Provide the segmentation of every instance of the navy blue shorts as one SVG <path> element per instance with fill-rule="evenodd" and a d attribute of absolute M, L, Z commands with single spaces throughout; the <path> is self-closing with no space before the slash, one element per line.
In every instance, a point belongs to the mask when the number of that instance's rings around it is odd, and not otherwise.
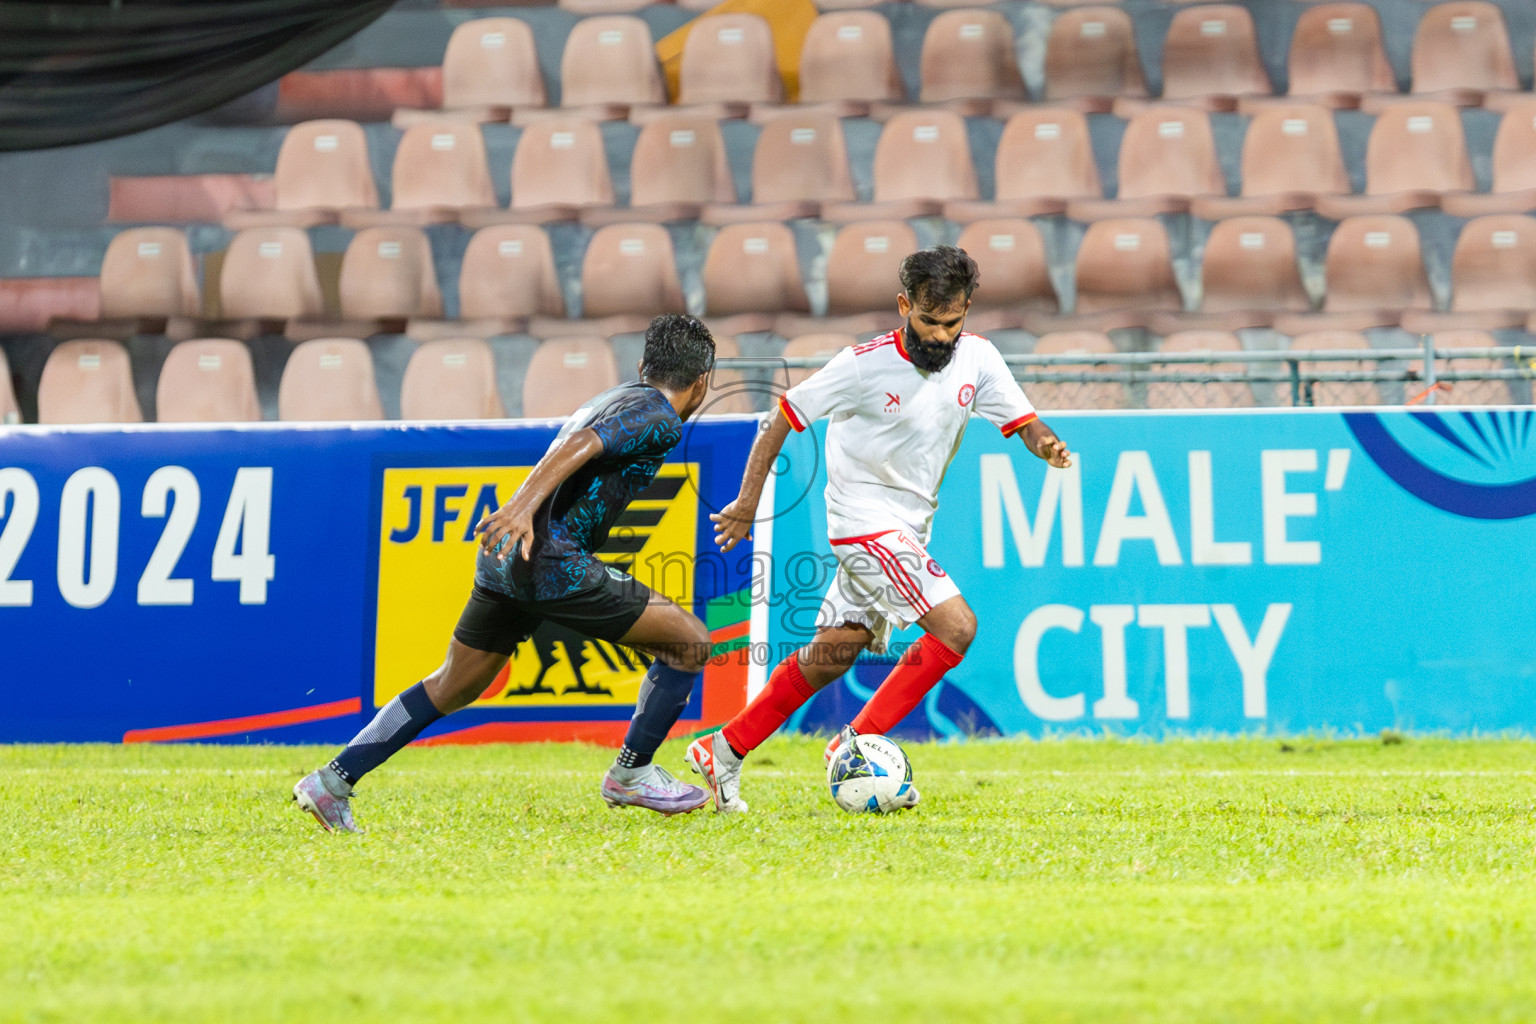
<path fill-rule="evenodd" d="M 652 600 L 661 600 L 649 588 L 628 575 L 612 570 L 603 574 L 600 584 L 557 599 L 538 601 L 521 600 L 476 584 L 453 634 L 460 643 L 475 650 L 488 651 L 510 656 L 518 645 L 528 639 L 542 622 L 549 621 L 595 639 L 617 642 L 629 632 Z"/>

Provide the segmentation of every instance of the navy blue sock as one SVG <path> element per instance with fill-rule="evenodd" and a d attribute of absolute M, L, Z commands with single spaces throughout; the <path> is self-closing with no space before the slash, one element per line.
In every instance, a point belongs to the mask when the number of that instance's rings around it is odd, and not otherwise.
<path fill-rule="evenodd" d="M 433 704 L 423 683 L 419 682 L 400 694 L 379 710 L 375 717 L 330 763 L 329 767 L 348 784 L 355 784 L 367 773 L 377 767 L 414 739 L 427 727 L 444 716 Z"/>
<path fill-rule="evenodd" d="M 647 765 L 671 728 L 677 721 L 702 673 L 687 673 L 668 667 L 658 660 L 653 662 L 641 686 L 636 708 L 617 762 L 622 768 L 635 768 Z"/>

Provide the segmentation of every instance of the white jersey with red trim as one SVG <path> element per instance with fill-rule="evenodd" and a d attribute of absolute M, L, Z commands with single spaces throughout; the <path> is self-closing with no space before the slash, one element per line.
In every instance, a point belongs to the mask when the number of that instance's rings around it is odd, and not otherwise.
<path fill-rule="evenodd" d="M 834 541 L 894 529 L 907 529 L 920 543 L 926 543 L 940 485 L 972 413 L 986 418 L 1010 437 L 1037 416 L 994 344 L 980 335 L 961 333 L 951 362 L 937 372 L 922 371 L 910 361 L 899 329 L 863 344 L 843 349 L 829 363 L 781 397 L 780 406 L 793 429 L 800 431 L 824 416 L 831 419 L 826 435 L 828 533 Z"/>

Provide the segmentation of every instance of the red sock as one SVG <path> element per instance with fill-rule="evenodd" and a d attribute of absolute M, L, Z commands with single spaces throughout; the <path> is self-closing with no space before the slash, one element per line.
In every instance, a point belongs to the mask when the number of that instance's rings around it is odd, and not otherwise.
<path fill-rule="evenodd" d="M 851 724 L 854 730 L 861 734 L 883 734 L 893 728 L 915 709 L 932 687 L 951 669 L 960 663 L 963 657 L 926 632 L 918 643 L 909 648 Z"/>
<path fill-rule="evenodd" d="M 727 724 L 722 730 L 729 745 L 739 754 L 746 754 L 758 746 L 781 725 L 816 692 L 806 680 L 798 663 L 797 655 L 792 655 L 776 667 L 763 691 Z"/>

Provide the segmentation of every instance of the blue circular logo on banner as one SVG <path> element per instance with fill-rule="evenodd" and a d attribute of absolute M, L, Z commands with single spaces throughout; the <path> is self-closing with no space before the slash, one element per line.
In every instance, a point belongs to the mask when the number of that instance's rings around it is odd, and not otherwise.
<path fill-rule="evenodd" d="M 1529 410 L 1495 409 L 1442 411 L 1421 410 L 1385 417 L 1372 413 L 1346 413 L 1343 419 L 1365 452 L 1386 475 L 1407 492 L 1433 506 L 1463 517 L 1489 520 L 1512 519 L 1536 514 L 1536 444 L 1532 437 L 1536 412 Z"/>

